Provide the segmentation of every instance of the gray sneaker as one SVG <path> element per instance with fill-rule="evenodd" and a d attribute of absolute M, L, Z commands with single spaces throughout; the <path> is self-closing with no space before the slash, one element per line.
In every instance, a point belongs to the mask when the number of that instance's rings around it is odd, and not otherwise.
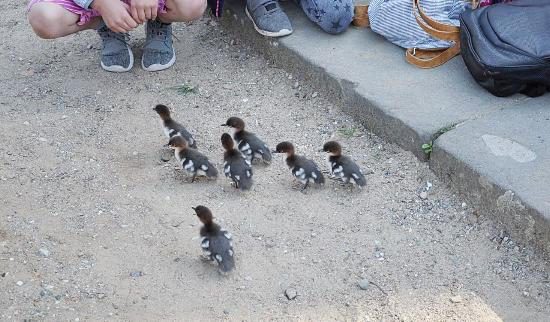
<path fill-rule="evenodd" d="M 288 35 L 292 33 L 292 26 L 288 18 L 288 17 L 280 7 L 277 1 L 273 0 L 247 0 L 245 11 L 247 15 L 252 21 L 257 32 L 265 36 L 272 37 L 280 37 Z"/>
<path fill-rule="evenodd" d="M 101 54 L 101 66 L 104 70 L 112 72 L 127 72 L 133 67 L 134 59 L 133 54 L 127 42 L 129 41 L 129 35 L 126 33 L 117 33 L 112 31 L 103 23 L 97 30 L 103 44 Z"/>
<path fill-rule="evenodd" d="M 142 62 L 142 68 L 147 71 L 158 71 L 166 69 L 170 67 L 174 64 L 176 59 L 175 55 L 175 51 L 173 47 L 172 30 L 171 24 L 167 24 L 156 20 L 154 21 L 148 21 L 146 25 L 146 40 L 143 51 Z"/>

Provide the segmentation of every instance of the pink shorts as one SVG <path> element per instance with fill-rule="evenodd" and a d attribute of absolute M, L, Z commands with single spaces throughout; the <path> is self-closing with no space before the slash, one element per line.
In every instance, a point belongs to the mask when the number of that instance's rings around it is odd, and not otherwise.
<path fill-rule="evenodd" d="M 102 16 L 96 10 L 90 9 L 84 9 L 71 0 L 31 0 L 28 5 L 27 9 L 29 10 L 35 4 L 41 2 L 47 2 L 56 4 L 61 6 L 67 10 L 75 14 L 79 15 L 78 25 L 83 25 L 90 21 L 94 17 Z M 158 0 L 158 13 L 166 13 L 166 9 L 165 5 L 167 0 Z M 130 0 L 120 0 L 128 4 L 130 3 Z"/>

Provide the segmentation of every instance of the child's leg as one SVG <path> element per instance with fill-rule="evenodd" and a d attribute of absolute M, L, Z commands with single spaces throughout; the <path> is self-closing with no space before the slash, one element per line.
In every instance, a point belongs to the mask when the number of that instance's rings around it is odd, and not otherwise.
<path fill-rule="evenodd" d="M 39 2 L 32 5 L 28 13 L 28 19 L 35 33 L 40 37 L 46 39 L 52 39 L 66 36 L 83 30 L 96 28 L 99 24 L 100 18 L 96 17 L 89 22 L 83 25 L 78 25 L 79 17 L 80 16 L 67 10 L 60 5 L 48 2 Z"/>
<path fill-rule="evenodd" d="M 196 20 L 201 18 L 206 8 L 207 4 L 206 0 L 166 0 L 166 12 L 159 14 L 161 21 L 165 23 L 178 22 L 187 22 Z"/>

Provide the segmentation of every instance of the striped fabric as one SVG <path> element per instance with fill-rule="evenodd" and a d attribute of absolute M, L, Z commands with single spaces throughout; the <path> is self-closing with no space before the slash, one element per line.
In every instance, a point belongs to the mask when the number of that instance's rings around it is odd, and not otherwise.
<path fill-rule="evenodd" d="M 403 48 L 418 48 L 423 49 L 448 48 L 451 44 L 448 42 L 435 39 L 422 30 L 416 21 L 412 9 L 412 0 L 371 0 L 368 11 L 370 22 L 370 26 L 373 31 L 381 35 L 391 42 Z M 464 0 L 421 0 L 420 4 L 425 13 L 430 17 L 440 22 L 459 26 L 459 14 L 471 6 L 470 1 Z"/>
<path fill-rule="evenodd" d="M 101 16 L 96 10 L 83 8 L 81 5 L 85 5 L 89 6 L 92 1 L 66 0 L 31 0 L 28 5 L 27 10 L 29 10 L 35 4 L 41 2 L 47 2 L 56 4 L 61 6 L 65 9 L 79 16 L 79 21 L 76 23 L 79 25 L 83 25 L 89 22 L 92 18 L 96 17 Z M 165 6 L 166 0 L 158 0 L 158 13 L 166 13 L 166 8 Z M 121 0 L 129 5 L 130 0 Z"/>

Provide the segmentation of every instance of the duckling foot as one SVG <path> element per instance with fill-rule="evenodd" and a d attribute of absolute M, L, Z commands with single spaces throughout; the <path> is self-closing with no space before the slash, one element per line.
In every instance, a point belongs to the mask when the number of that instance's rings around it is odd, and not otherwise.
<path fill-rule="evenodd" d="M 303 193 L 304 193 L 304 189 L 303 187 L 304 185 L 299 182 L 296 182 L 292 184 L 291 188 L 294 190 L 299 191 Z"/>
<path fill-rule="evenodd" d="M 209 263 L 213 262 L 213 259 L 209 256 L 202 254 L 200 255 L 199 256 L 200 260 L 204 262 L 209 262 Z"/>

